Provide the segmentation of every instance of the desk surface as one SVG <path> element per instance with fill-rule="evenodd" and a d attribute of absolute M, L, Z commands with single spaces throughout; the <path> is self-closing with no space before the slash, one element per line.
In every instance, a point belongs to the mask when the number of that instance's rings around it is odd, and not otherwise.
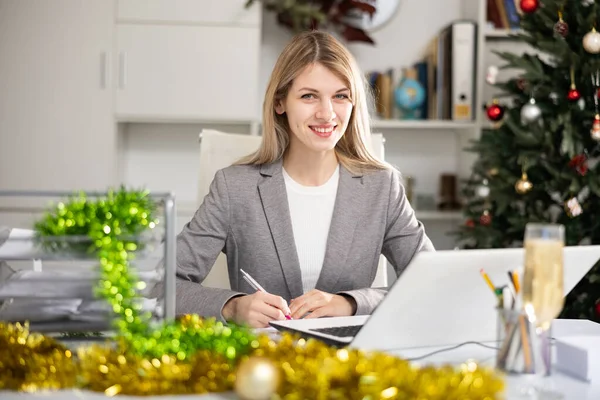
<path fill-rule="evenodd" d="M 475 344 L 469 344 L 450 350 L 444 351 L 414 362 L 419 365 L 432 364 L 438 365 L 443 364 L 451 364 L 458 365 L 468 360 L 472 360 L 484 366 L 494 366 L 496 350 Z M 555 371 L 552 376 L 544 378 L 544 386 L 557 389 L 563 394 L 565 400 L 600 400 L 600 381 L 588 383 L 575 379 Z M 103 394 L 76 390 L 34 394 L 25 393 L 5 392 L 0 391 L 0 398 L 4 400 L 44 399 L 59 400 L 107 399 Z M 553 328 L 553 337 L 561 337 L 576 334 L 585 333 L 587 321 L 562 321 Z M 447 349 L 447 347 L 429 347 L 398 350 L 390 353 L 409 359 L 420 357 L 439 350 Z M 222 393 L 224 394 L 168 396 L 180 400 L 231 400 L 239 398 L 232 393 Z M 517 393 L 520 386 L 527 383 L 527 378 L 512 376 L 507 376 L 507 400 L 515 398 L 511 393 Z M 118 396 L 117 399 L 141 399 L 143 397 L 127 396 Z M 167 396 L 159 396 L 154 398 L 166 399 Z M 145 397 L 143 399 L 151 399 L 154 397 Z"/>
<path fill-rule="evenodd" d="M 473 360 L 481 365 L 493 367 L 495 362 L 496 350 L 486 348 L 476 344 L 469 344 L 456 349 L 436 354 L 421 361 L 414 361 L 415 363 L 424 364 L 451 364 L 458 365 L 468 360 Z M 600 382 L 588 383 L 578 380 L 558 372 L 554 372 L 551 376 L 544 378 L 542 382 L 545 387 L 551 387 L 563 394 L 565 400 L 595 400 L 600 399 Z M 506 399 L 520 398 L 513 394 L 518 392 L 522 385 L 528 383 L 527 377 L 511 376 L 507 376 L 506 379 L 507 384 Z M 410 358 L 418 357 L 443 348 L 422 348 L 418 349 L 411 349 L 399 351 L 394 353 L 401 357 Z"/>

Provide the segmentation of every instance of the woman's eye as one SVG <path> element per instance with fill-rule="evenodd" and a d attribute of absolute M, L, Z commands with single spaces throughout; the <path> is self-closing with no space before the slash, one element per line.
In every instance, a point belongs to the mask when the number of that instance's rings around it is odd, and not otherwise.
<path fill-rule="evenodd" d="M 348 99 L 349 97 L 348 95 L 344 94 L 337 94 L 336 97 L 338 99 Z"/>
<path fill-rule="evenodd" d="M 309 93 L 310 94 L 305 94 L 300 97 L 304 99 L 309 99 L 314 98 L 314 95 Z"/>

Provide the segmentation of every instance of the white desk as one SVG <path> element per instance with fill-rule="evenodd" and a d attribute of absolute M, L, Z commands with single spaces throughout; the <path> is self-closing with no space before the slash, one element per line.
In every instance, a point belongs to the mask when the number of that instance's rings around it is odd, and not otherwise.
<path fill-rule="evenodd" d="M 457 365 L 471 359 L 480 365 L 493 367 L 495 361 L 496 351 L 474 344 L 469 344 L 457 349 L 437 354 L 420 361 L 414 361 L 415 363 L 424 364 L 453 364 Z M 600 399 L 600 382 L 588 383 L 578 380 L 557 372 L 553 372 L 551 376 L 544 379 L 544 382 L 563 394 L 565 400 L 596 400 Z M 510 393 L 517 393 L 519 386 L 527 382 L 525 378 L 514 376 L 507 376 L 506 380 L 507 386 L 507 400 L 511 399 Z M 439 349 L 441 348 L 421 348 L 398 351 L 393 353 L 401 357 L 410 358 L 417 357 Z"/>
<path fill-rule="evenodd" d="M 439 353 L 415 362 L 421 365 L 426 364 L 451 364 L 458 365 L 472 359 L 482 366 L 493 366 L 495 362 L 495 350 L 483 347 L 476 344 L 470 344 L 455 349 Z M 564 400 L 600 400 L 600 379 L 592 383 L 588 383 L 574 379 L 556 372 L 544 381 L 564 394 Z M 60 400 L 107 399 L 103 394 L 92 392 L 73 390 L 34 394 L 0 391 L 0 399 L 5 400 L 45 399 Z M 179 400 L 227 400 L 239 399 L 232 393 L 221 394 L 149 397 L 119 396 L 115 399 L 132 399 L 141 400 L 175 398 Z M 556 321 L 553 330 L 553 336 L 557 338 L 577 334 L 585 333 L 586 321 Z M 418 348 L 393 351 L 392 354 L 407 358 L 415 358 L 444 348 L 446 347 L 431 347 L 427 348 Z M 507 376 L 507 400 L 511 399 L 510 393 L 514 391 L 525 382 L 524 377 Z"/>
<path fill-rule="evenodd" d="M 493 367 L 495 363 L 496 350 L 491 349 L 475 344 L 469 344 L 450 351 L 445 351 L 414 362 L 420 364 L 449 364 L 458 365 L 472 359 L 480 365 Z M 543 382 L 564 395 L 564 400 L 600 400 L 600 376 L 592 384 L 572 378 L 554 370 L 551 376 L 544 378 Z M 552 327 L 552 337 L 558 338 L 576 335 L 597 334 L 598 330 L 594 324 L 585 320 L 555 320 Z M 393 354 L 409 359 L 418 357 L 445 348 L 443 347 L 432 347 L 394 351 Z M 511 399 L 510 393 L 516 393 L 521 386 L 527 382 L 528 377 L 518 376 L 506 376 L 507 388 L 507 400 Z M 495 343 L 485 343 L 494 346 L 498 345 Z M 556 359 L 553 353 L 553 360 Z"/>

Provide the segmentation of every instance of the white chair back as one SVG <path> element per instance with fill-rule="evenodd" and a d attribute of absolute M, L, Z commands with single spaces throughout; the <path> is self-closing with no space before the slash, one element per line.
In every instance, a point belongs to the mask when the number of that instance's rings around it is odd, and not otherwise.
<path fill-rule="evenodd" d="M 260 145 L 262 138 L 258 136 L 226 133 L 214 130 L 203 129 L 200 135 L 200 161 L 197 206 L 201 204 L 204 198 L 208 193 L 211 183 L 217 171 L 230 165 L 239 159 L 257 150 Z M 229 289 L 230 285 L 225 254 L 220 254 L 213 267 L 203 284 L 212 287 Z M 371 287 L 387 287 L 388 278 L 387 271 L 387 260 L 381 255 L 376 277 Z M 373 153 L 379 159 L 384 159 L 384 139 L 382 134 L 372 134 L 370 146 Z"/>

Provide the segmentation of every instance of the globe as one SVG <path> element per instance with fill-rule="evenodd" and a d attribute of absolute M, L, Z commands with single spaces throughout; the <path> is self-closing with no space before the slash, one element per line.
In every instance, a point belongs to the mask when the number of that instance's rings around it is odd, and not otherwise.
<path fill-rule="evenodd" d="M 413 79 L 404 79 L 394 92 L 394 97 L 397 107 L 404 112 L 413 111 L 422 106 L 425 100 L 425 90 L 419 82 Z"/>

